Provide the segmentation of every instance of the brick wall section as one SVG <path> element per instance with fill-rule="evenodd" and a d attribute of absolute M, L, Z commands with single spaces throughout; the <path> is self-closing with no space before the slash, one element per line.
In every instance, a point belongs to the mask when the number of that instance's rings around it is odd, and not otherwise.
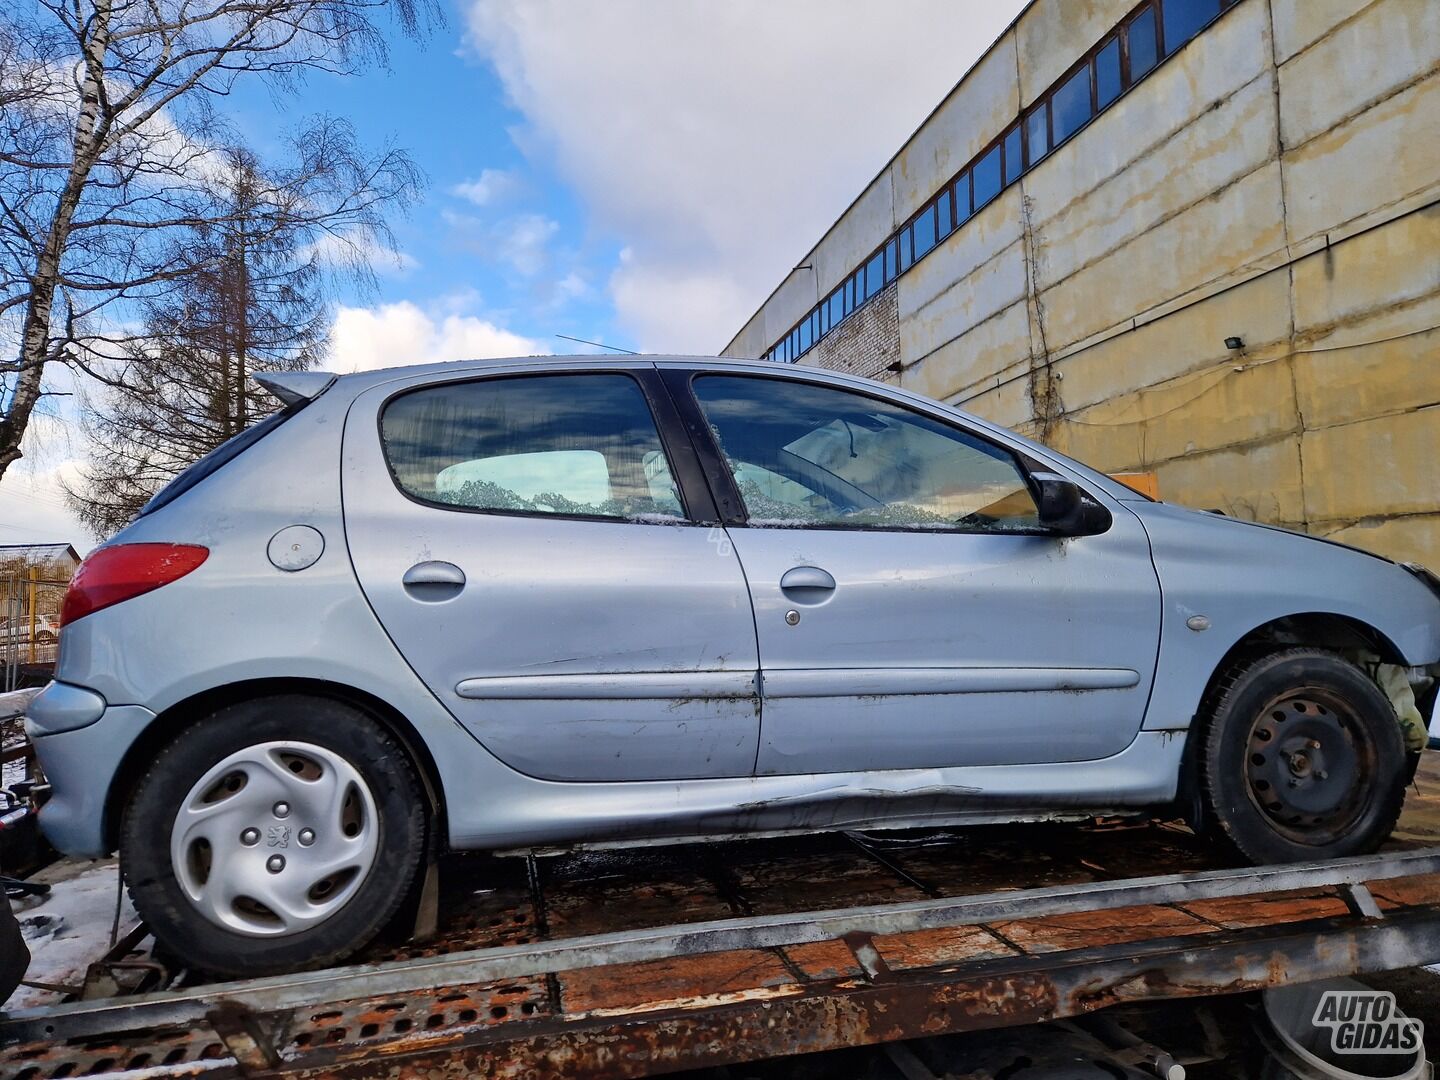
<path fill-rule="evenodd" d="M 898 283 L 892 284 L 844 320 L 802 358 L 801 363 L 871 378 L 894 381 L 896 374 L 885 369 L 899 361 Z"/>

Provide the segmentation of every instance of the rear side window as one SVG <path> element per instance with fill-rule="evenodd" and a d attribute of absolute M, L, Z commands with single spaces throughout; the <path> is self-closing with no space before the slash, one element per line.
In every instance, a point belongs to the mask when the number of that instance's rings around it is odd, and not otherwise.
<path fill-rule="evenodd" d="M 682 520 L 686 515 L 650 409 L 638 382 L 621 373 L 498 378 L 425 387 L 391 400 L 381 415 L 381 437 L 386 458 L 398 486 L 413 498 L 445 508 L 474 511 L 545 514 L 630 520 Z"/>
<path fill-rule="evenodd" d="M 303 409 L 310 402 L 301 401 L 272 414 L 232 437 L 194 462 L 154 495 L 139 512 L 138 517 L 143 517 L 170 503 L 247 450 Z"/>

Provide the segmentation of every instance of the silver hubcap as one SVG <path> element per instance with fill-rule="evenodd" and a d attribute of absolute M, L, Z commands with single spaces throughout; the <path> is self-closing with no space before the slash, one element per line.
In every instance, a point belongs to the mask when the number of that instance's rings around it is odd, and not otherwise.
<path fill-rule="evenodd" d="M 231 754 L 211 768 L 187 793 L 171 830 L 170 853 L 177 880 L 190 901 L 212 923 L 242 934 L 271 937 L 299 933 L 331 916 L 348 902 L 373 866 L 378 843 L 378 818 L 373 796 L 357 770 L 339 754 L 310 743 L 280 741 L 258 744 Z"/>

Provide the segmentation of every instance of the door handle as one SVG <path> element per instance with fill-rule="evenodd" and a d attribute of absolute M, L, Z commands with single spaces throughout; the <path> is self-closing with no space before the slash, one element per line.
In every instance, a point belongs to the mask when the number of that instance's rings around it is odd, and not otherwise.
<path fill-rule="evenodd" d="M 790 599 L 798 603 L 819 603 L 830 597 L 837 585 L 833 576 L 821 568 L 809 566 L 791 568 L 780 578 L 780 589 Z"/>
<path fill-rule="evenodd" d="M 402 584 L 408 594 L 417 600 L 435 602 L 450 598 L 459 593 L 466 583 L 466 576 L 459 566 L 443 561 L 427 561 L 413 565 L 406 570 L 402 578 Z"/>

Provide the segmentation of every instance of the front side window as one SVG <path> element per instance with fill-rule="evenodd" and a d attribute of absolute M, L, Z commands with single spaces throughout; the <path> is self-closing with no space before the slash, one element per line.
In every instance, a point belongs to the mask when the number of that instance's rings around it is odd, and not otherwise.
<path fill-rule="evenodd" d="M 391 400 L 381 415 L 381 438 L 386 459 L 400 488 L 416 499 L 443 507 L 480 511 L 547 514 L 624 519 L 684 519 L 683 507 L 646 398 L 636 380 L 618 373 L 497 378 L 424 387 Z"/>
<path fill-rule="evenodd" d="M 799 381 L 707 374 L 694 380 L 695 393 L 733 474 L 752 526 L 833 526 L 893 530 L 955 530 L 979 532 L 1034 532 L 1042 530 L 1026 479 L 1012 453 L 926 415 L 863 394 Z"/>

